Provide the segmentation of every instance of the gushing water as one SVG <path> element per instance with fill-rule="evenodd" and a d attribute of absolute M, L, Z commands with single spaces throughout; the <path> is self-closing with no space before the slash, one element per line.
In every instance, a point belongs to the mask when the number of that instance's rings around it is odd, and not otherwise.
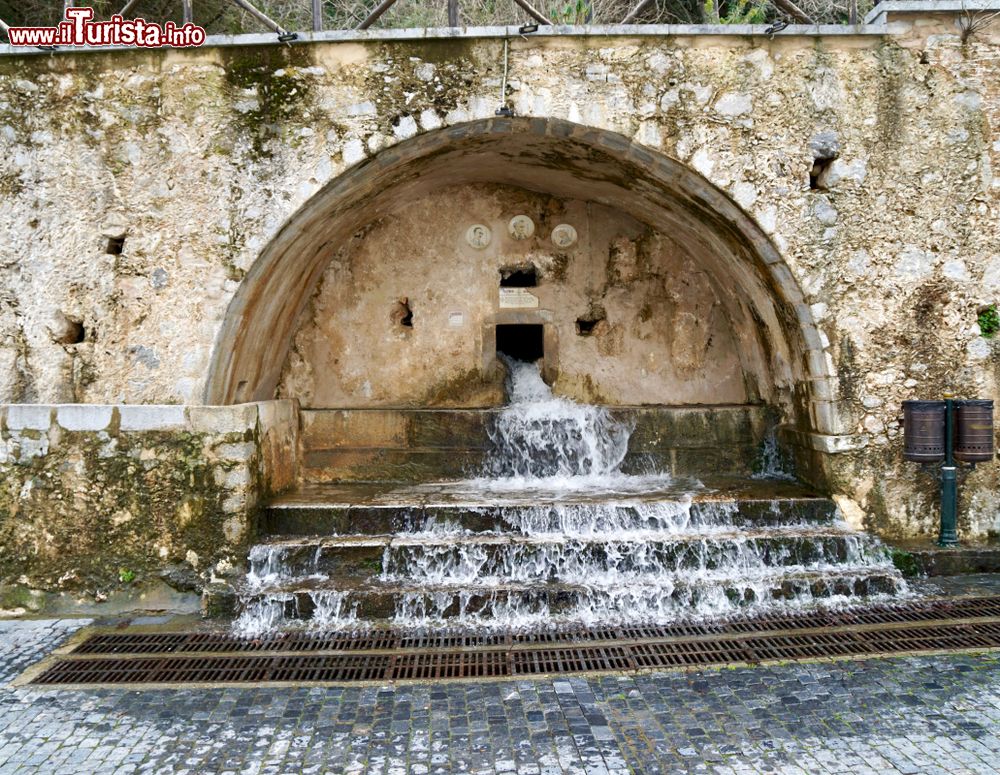
<path fill-rule="evenodd" d="M 485 470 L 486 479 L 502 486 L 532 485 L 557 489 L 597 484 L 603 480 L 620 478 L 619 468 L 627 453 L 630 429 L 612 418 L 606 408 L 577 403 L 554 395 L 542 378 L 538 365 L 505 359 L 509 372 L 508 383 L 509 404 L 500 414 L 490 431 L 490 439 L 493 445 Z"/>
<path fill-rule="evenodd" d="M 383 621 L 402 627 L 538 628 L 567 623 L 590 624 L 658 623 L 759 610 L 782 610 L 820 602 L 835 605 L 898 594 L 905 588 L 881 544 L 865 534 L 853 531 L 834 513 L 797 513 L 783 501 L 747 503 L 710 499 L 699 482 L 678 483 L 660 471 L 631 476 L 622 472 L 632 430 L 605 409 L 555 397 L 534 365 L 508 361 L 510 399 L 490 430 L 491 450 L 481 475 L 447 485 L 453 517 L 414 519 L 410 528 L 364 542 L 355 537 L 327 536 L 253 547 L 236 630 L 252 636 L 286 626 L 290 620 L 304 618 L 315 628 L 354 628 Z M 406 497 L 426 500 L 443 485 L 408 487 Z M 764 452 L 772 475 L 781 474 L 774 440 Z M 356 560 L 357 551 L 369 551 L 369 560 Z M 358 566 L 371 569 L 359 579 Z"/>

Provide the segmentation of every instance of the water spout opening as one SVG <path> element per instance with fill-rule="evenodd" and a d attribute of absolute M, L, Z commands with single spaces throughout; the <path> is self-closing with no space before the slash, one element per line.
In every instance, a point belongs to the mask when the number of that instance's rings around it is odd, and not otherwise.
<path fill-rule="evenodd" d="M 539 324 L 510 324 L 496 326 L 496 351 L 498 355 L 503 354 L 514 360 L 529 363 L 535 362 L 544 357 L 544 337 L 543 326 Z"/>

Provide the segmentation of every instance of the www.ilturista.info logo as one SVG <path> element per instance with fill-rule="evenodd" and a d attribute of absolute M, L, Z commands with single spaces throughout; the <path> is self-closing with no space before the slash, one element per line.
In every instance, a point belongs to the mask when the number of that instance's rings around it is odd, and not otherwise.
<path fill-rule="evenodd" d="M 189 22 L 179 26 L 169 20 L 164 25 L 148 22 L 141 18 L 129 20 L 114 14 L 109 21 L 92 21 L 95 11 L 89 7 L 70 7 L 65 10 L 65 18 L 56 27 L 8 27 L 8 37 L 12 46 L 50 47 L 55 46 L 134 46 L 147 48 L 168 47 L 189 47 L 200 46 L 206 41 L 205 29 Z"/>

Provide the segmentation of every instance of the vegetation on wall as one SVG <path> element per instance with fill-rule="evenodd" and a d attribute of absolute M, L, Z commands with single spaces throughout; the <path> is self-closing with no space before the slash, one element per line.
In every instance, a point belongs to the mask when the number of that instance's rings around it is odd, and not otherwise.
<path fill-rule="evenodd" d="M 771 0 L 652 0 L 636 18 L 637 23 L 762 23 L 783 19 L 794 22 Z M 558 24 L 618 24 L 639 0 L 535 0 L 534 5 Z M 373 26 L 380 28 L 436 27 L 448 25 L 447 0 L 398 0 Z M 226 0 L 192 0 L 196 22 L 212 33 L 262 32 L 262 24 Z M 513 0 L 459 0 L 459 25 L 469 26 L 529 23 L 533 21 Z M 0 0 L 0 18 L 11 25 L 53 25 L 63 16 L 63 0 Z M 250 0 L 261 10 L 289 30 L 311 30 L 311 0 Z M 324 29 L 356 28 L 377 4 L 376 0 L 322 0 Z M 795 5 L 820 23 L 847 23 L 849 10 L 848 0 L 795 0 Z M 141 0 L 130 14 L 151 21 L 181 20 L 181 0 Z M 107 19 L 125 5 L 125 0 L 89 0 L 85 4 L 94 7 L 97 18 Z M 858 0 L 858 13 L 863 16 L 874 5 L 873 0 Z"/>
<path fill-rule="evenodd" d="M 979 311 L 977 319 L 981 333 L 984 338 L 992 338 L 1000 329 L 1000 314 L 998 314 L 997 305 L 993 304 Z"/>

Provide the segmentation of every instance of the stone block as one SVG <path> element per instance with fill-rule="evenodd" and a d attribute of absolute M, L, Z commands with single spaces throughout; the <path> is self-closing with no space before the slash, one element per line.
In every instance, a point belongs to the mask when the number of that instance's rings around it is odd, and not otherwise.
<path fill-rule="evenodd" d="M 814 400 L 836 400 L 838 397 L 838 383 L 836 379 L 832 377 L 816 378 L 809 379 L 810 398 Z"/>
<path fill-rule="evenodd" d="M 800 304 L 802 301 L 801 293 L 798 289 L 798 283 L 787 266 L 783 264 L 771 264 L 769 268 L 773 279 L 782 290 L 787 300 L 793 304 Z M 811 314 L 808 322 L 812 322 Z"/>
<path fill-rule="evenodd" d="M 143 431 L 184 429 L 187 423 L 186 408 L 181 405 L 124 405 L 119 407 L 120 431 Z"/>
<path fill-rule="evenodd" d="M 809 349 L 806 354 L 809 367 L 809 376 L 814 379 L 823 377 L 835 373 L 829 366 L 826 353 L 822 350 L 816 349 Z"/>
<path fill-rule="evenodd" d="M 111 422 L 114 410 L 114 406 L 106 405 L 68 404 L 56 406 L 56 416 L 57 424 L 62 428 L 69 431 L 98 431 L 107 429 Z"/>
<path fill-rule="evenodd" d="M 819 330 L 810 322 L 804 322 L 800 327 L 801 334 L 806 345 L 809 349 L 816 349 L 820 350 L 824 349 L 823 339 L 820 334 Z M 796 305 L 796 311 L 800 308 L 806 305 Z"/>
<path fill-rule="evenodd" d="M 230 406 L 193 406 L 187 408 L 188 419 L 191 427 L 194 431 L 212 433 L 238 433 L 254 429 L 258 418 L 258 404 L 238 404 Z"/>
<path fill-rule="evenodd" d="M 48 405 L 12 404 L 6 407 L 7 427 L 12 430 L 35 430 L 44 431 L 48 430 L 51 424 L 52 406 Z"/>
<path fill-rule="evenodd" d="M 833 435 L 841 435 L 843 424 L 839 408 L 835 402 L 829 401 L 811 401 L 810 406 L 810 413 L 813 424 L 813 428 L 821 433 Z"/>
<path fill-rule="evenodd" d="M 494 413 L 475 410 L 452 410 L 445 412 L 416 412 L 408 413 L 408 447 L 484 449 L 488 447 L 488 426 Z"/>
<path fill-rule="evenodd" d="M 213 474 L 216 482 L 220 487 L 224 487 L 231 490 L 241 490 L 249 486 L 252 482 L 252 478 L 248 469 L 244 466 L 239 466 L 230 470 L 226 470 L 218 467 Z"/>
<path fill-rule="evenodd" d="M 244 492 L 232 494 L 223 501 L 222 508 L 225 514 L 241 515 L 250 507 L 250 501 Z"/>
<path fill-rule="evenodd" d="M 270 428 L 282 425 L 294 425 L 297 429 L 298 421 L 298 400 L 286 400 L 263 401 L 256 404 L 258 408 L 258 415 L 261 425 L 266 428 Z"/>
<path fill-rule="evenodd" d="M 202 616 L 206 618 L 212 618 L 231 617 L 235 615 L 238 605 L 238 597 L 232 586 L 225 583 L 218 582 L 207 585 L 204 589 L 201 601 L 201 608 Z"/>
<path fill-rule="evenodd" d="M 244 462 L 250 460 L 256 451 L 256 445 L 251 442 L 242 442 L 240 443 L 225 443 L 218 446 L 216 452 L 220 458 L 230 461 Z"/>
<path fill-rule="evenodd" d="M 345 447 L 401 448 L 407 446 L 409 421 L 405 412 L 394 410 L 308 410 L 303 413 L 303 438 L 306 449 L 327 449 Z"/>
<path fill-rule="evenodd" d="M 832 435 L 816 433 L 811 433 L 808 438 L 813 449 L 830 454 L 834 454 L 852 451 L 864 448 L 867 444 L 867 437 L 860 435 Z"/>

